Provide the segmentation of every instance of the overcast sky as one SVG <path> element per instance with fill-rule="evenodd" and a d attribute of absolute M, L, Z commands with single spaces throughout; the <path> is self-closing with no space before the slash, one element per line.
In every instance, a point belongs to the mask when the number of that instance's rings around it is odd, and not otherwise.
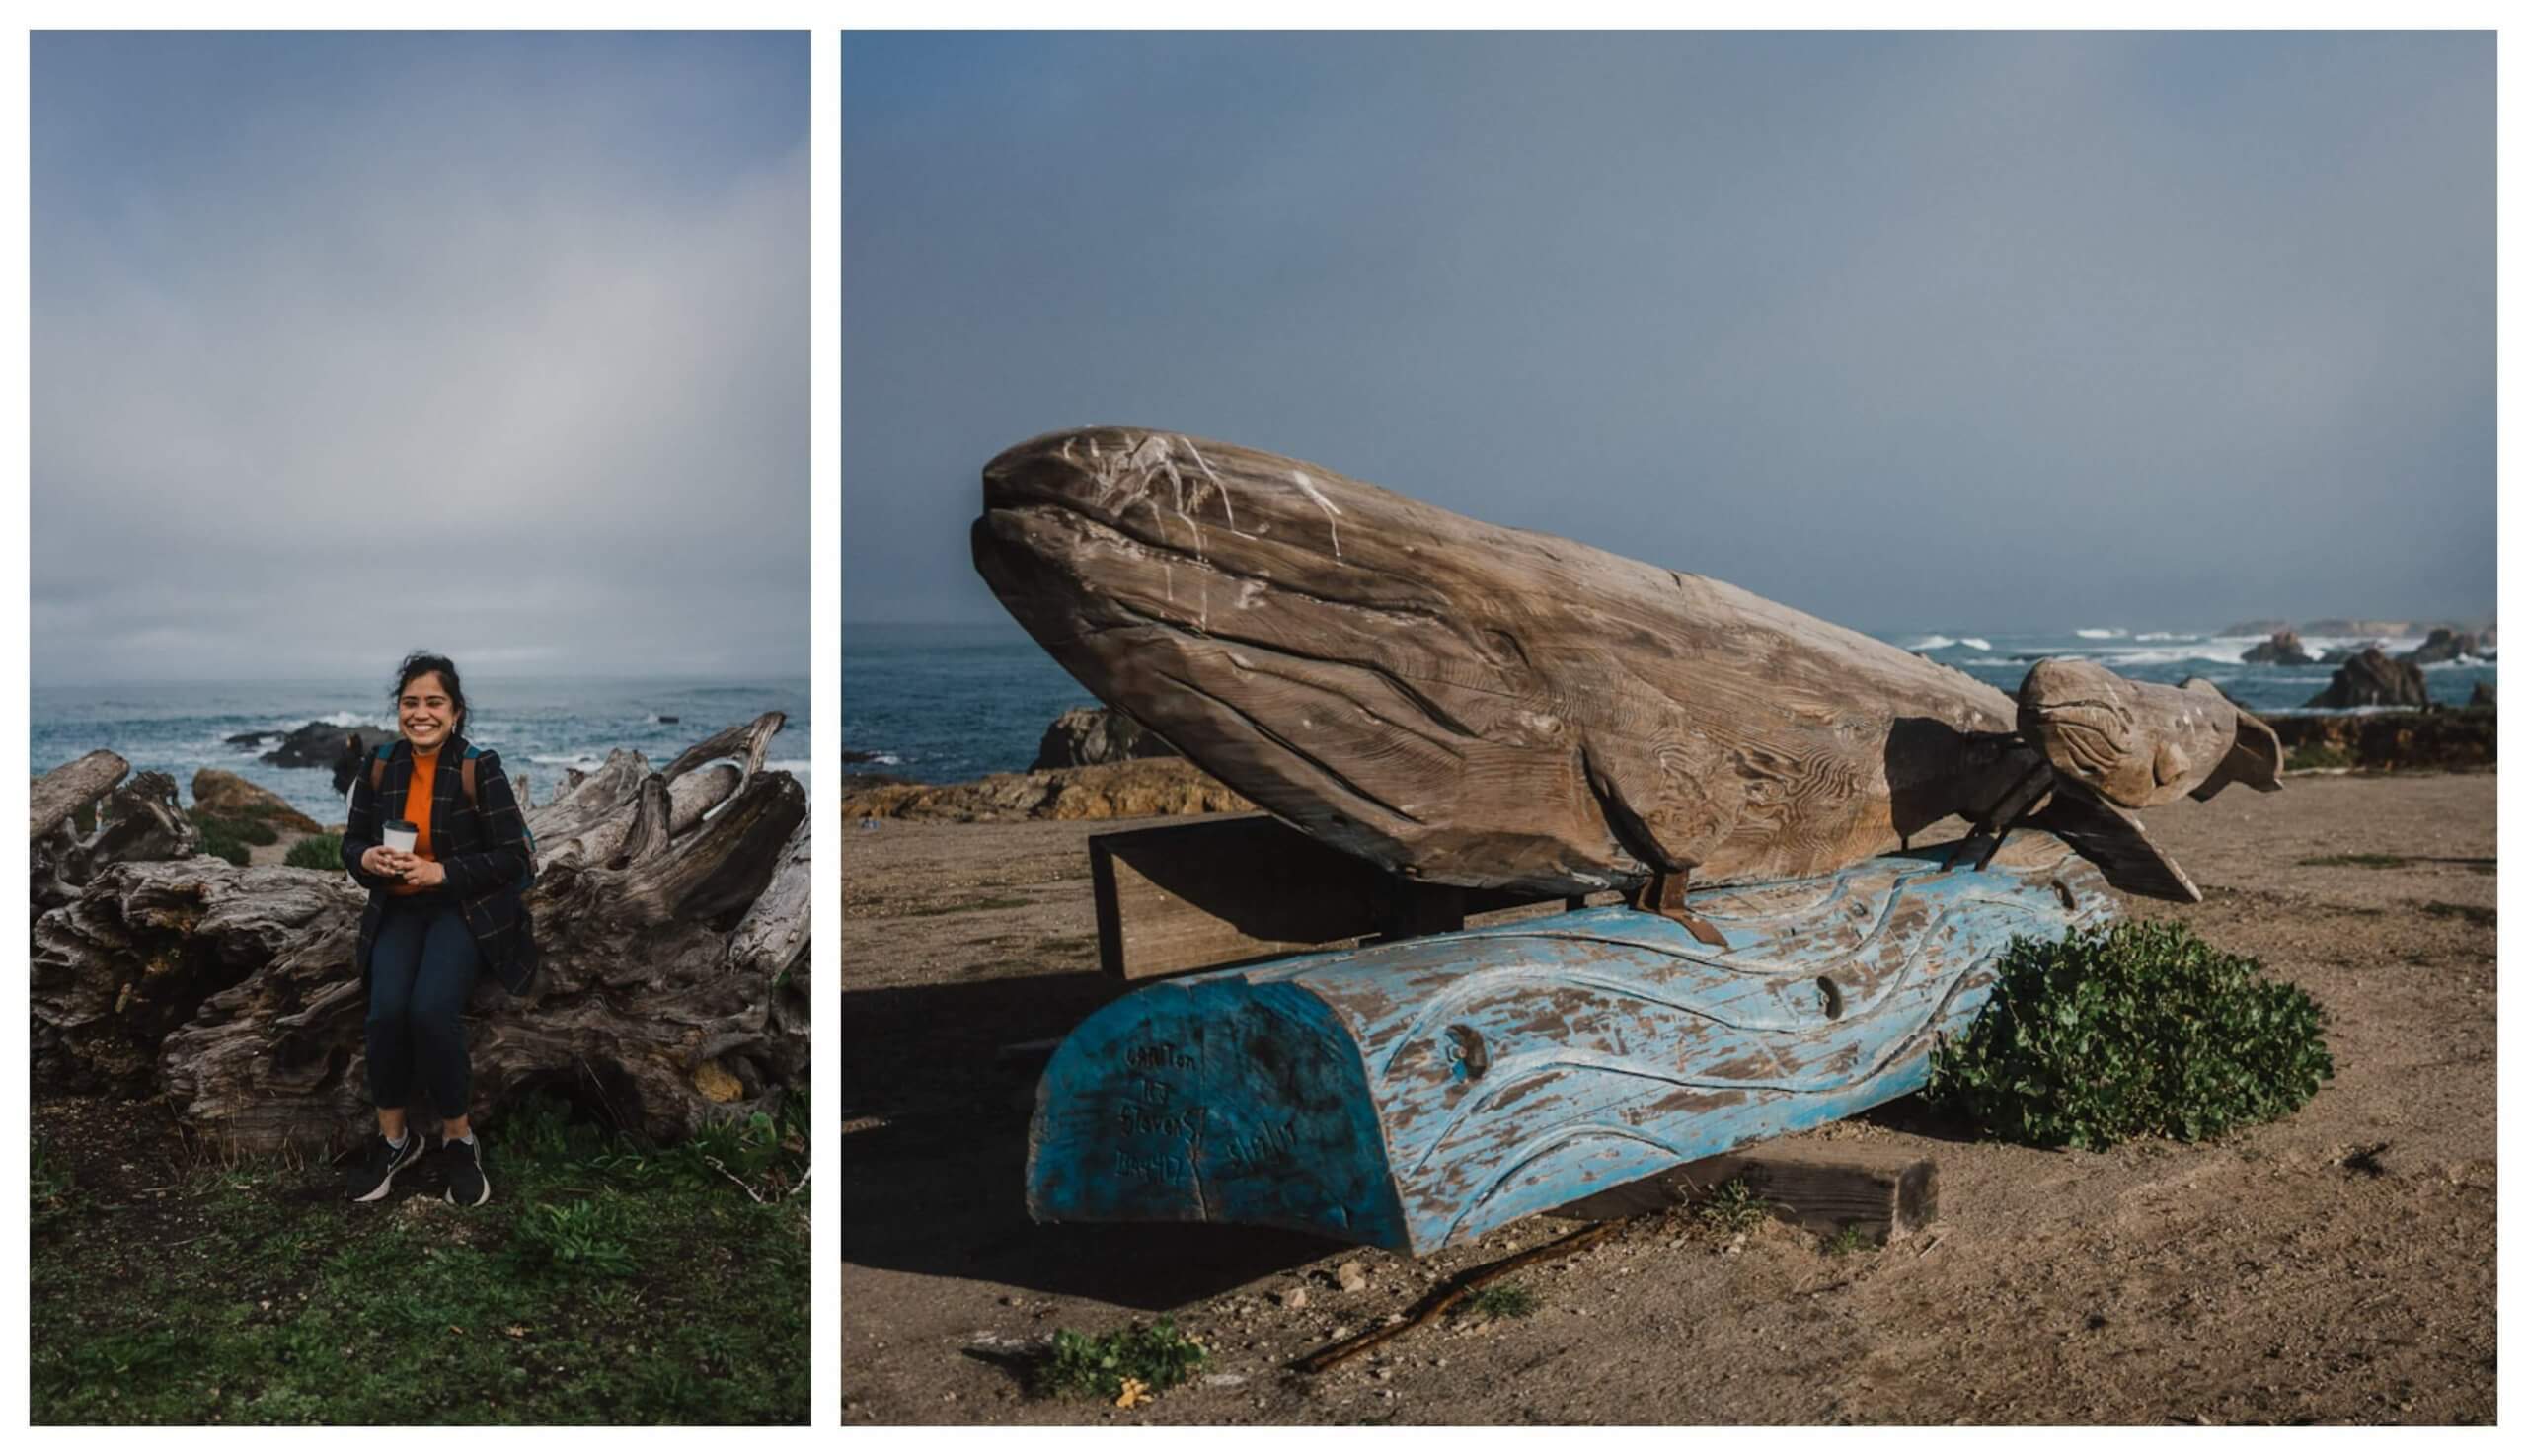
<path fill-rule="evenodd" d="M 1027 435 L 1081 423 L 1143 424 L 1283 452 L 1490 520 L 1550 531 L 1736 584 L 1862 629 L 2215 628 L 2241 616 L 2487 616 L 2494 607 L 2494 46 L 2489 35 L 1111 37 L 845 35 L 843 41 L 844 620 L 1001 620 L 966 554 L 982 462 Z"/>
<path fill-rule="evenodd" d="M 33 670 L 38 682 L 177 676 L 375 676 L 421 645 L 494 676 L 808 671 L 808 44 L 804 36 L 37 35 L 33 47 Z"/>

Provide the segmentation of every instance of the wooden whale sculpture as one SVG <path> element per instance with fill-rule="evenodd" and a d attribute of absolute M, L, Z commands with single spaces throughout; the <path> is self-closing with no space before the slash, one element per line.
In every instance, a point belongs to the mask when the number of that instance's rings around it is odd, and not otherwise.
<path fill-rule="evenodd" d="M 2130 892 L 2190 901 L 2199 893 L 2124 809 L 2238 782 L 2276 789 L 2279 749 L 2269 729 L 2203 683 L 2180 689 L 2128 681 L 2088 663 L 2039 662 L 2017 700 L 1963 673 L 1709 577 L 1662 569 L 1551 535 L 1493 526 L 1285 456 L 1146 429 L 1104 427 L 1044 435 L 1002 452 L 983 470 L 984 511 L 971 532 L 977 569 L 1018 621 L 1083 684 L 1241 794 L 1310 834 L 1410 878 L 1567 896 L 1616 887 L 1689 925 L 1682 887 L 1817 877 L 1894 849 L 1952 814 L 1975 823 L 1984 857 L 2021 821 L 2053 831 Z"/>

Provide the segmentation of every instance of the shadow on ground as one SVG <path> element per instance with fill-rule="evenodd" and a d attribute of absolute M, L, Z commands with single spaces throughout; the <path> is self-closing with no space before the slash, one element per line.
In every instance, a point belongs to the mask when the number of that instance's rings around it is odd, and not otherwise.
<path fill-rule="evenodd" d="M 846 1264 L 991 1282 L 1149 1311 L 1173 1309 L 1315 1260 L 1341 1246 L 1317 1237 L 1249 1227 L 1164 1224 L 1035 1224 L 1025 1210 L 1027 1132 L 1043 1053 L 1006 1049 L 1062 1036 L 1093 1011 L 1128 988 L 1094 972 L 982 978 L 947 984 L 844 991 L 841 1004 L 844 1131 L 840 1140 L 842 1252 Z"/>

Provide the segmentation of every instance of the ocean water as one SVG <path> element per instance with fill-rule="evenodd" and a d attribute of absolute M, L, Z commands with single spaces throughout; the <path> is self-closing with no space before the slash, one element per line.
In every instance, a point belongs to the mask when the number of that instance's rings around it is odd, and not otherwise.
<path fill-rule="evenodd" d="M 872 761 L 845 763 L 845 772 L 876 772 L 935 784 L 1026 769 L 1034 760 L 1042 732 L 1059 712 L 1098 701 L 1014 623 L 977 626 L 851 625 L 843 628 L 842 739 L 845 750 L 876 755 Z M 2038 631 L 1958 628 L 1948 632 L 1872 633 L 1882 641 L 1956 667 L 2006 693 L 2014 693 L 2033 660 L 2046 656 L 2086 658 L 2137 679 L 2172 684 L 2192 676 L 2206 677 L 2252 710 L 2296 711 L 2331 682 L 2334 666 L 2252 666 L 2241 659 L 2264 637 L 2097 626 Z M 2496 661 L 2468 659 L 2424 668 L 2432 701 L 2462 706 L 2476 681 L 2496 682 Z M 2311 652 L 2360 645 L 2368 639 L 2302 638 Z M 2419 647 L 2417 636 L 2382 643 L 2392 656 Z"/>
<path fill-rule="evenodd" d="M 38 774 L 98 748 L 113 749 L 139 770 L 168 772 L 189 804 L 193 773 L 204 767 L 224 769 L 272 790 L 313 818 L 330 825 L 343 819 L 343 800 L 333 792 L 330 768 L 282 769 L 258 761 L 273 744 L 242 749 L 223 741 L 232 734 L 325 722 L 361 734 L 371 746 L 394 735 L 385 685 L 375 679 L 38 685 L 31 696 L 32 772 Z M 567 767 L 593 769 L 616 747 L 640 750 L 655 768 L 720 729 L 776 709 L 790 716 L 768 750 L 767 766 L 791 771 L 811 793 L 807 681 L 804 677 L 738 680 L 509 680 L 468 677 L 471 742 L 498 752 L 511 775 L 526 774 L 535 803 L 549 801 Z"/>

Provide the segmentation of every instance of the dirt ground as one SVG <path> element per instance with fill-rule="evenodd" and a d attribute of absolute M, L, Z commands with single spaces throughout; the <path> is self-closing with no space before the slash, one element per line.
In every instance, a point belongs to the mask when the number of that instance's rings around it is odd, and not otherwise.
<path fill-rule="evenodd" d="M 849 1423 L 1983 1423 L 2489 1422 L 2495 1418 L 2495 776 L 2294 777 L 2285 792 L 2151 810 L 2152 831 L 2205 890 L 2200 906 L 2134 902 L 2131 914 L 2172 915 L 2308 990 L 2324 1005 L 2336 1077 L 2296 1116 L 2214 1144 L 2148 1142 L 2095 1154 L 1978 1143 L 1908 1099 L 1809 1136 L 1939 1163 L 1941 1220 L 1885 1248 L 1834 1256 L 1813 1235 L 1770 1222 L 1734 1246 L 1676 1215 L 1638 1218 L 1596 1248 L 1513 1277 L 1541 1299 L 1529 1317 L 1427 1326 L 1320 1377 L 1288 1373 L 1290 1359 L 1410 1307 L 1443 1278 L 1580 1227 L 1548 1215 L 1424 1261 L 1281 1233 L 1214 1226 L 1034 1226 L 1023 1211 L 1024 1138 L 1036 1064 L 999 1055 L 1005 1045 L 1061 1035 L 1116 990 L 1097 973 L 1085 839 L 1117 823 L 887 824 L 847 838 L 841 1025 L 844 1418 Z M 1164 1313 L 1215 1354 L 1207 1374 L 1129 1413 L 1094 1401 L 1028 1399 L 1017 1373 L 1021 1350 L 1058 1327 L 1098 1333 Z M 1342 1292 L 1334 1272 L 1347 1259 L 1364 1265 L 1365 1288 Z M 2317 866 L 2302 862 L 2356 854 L 2399 862 Z"/>

